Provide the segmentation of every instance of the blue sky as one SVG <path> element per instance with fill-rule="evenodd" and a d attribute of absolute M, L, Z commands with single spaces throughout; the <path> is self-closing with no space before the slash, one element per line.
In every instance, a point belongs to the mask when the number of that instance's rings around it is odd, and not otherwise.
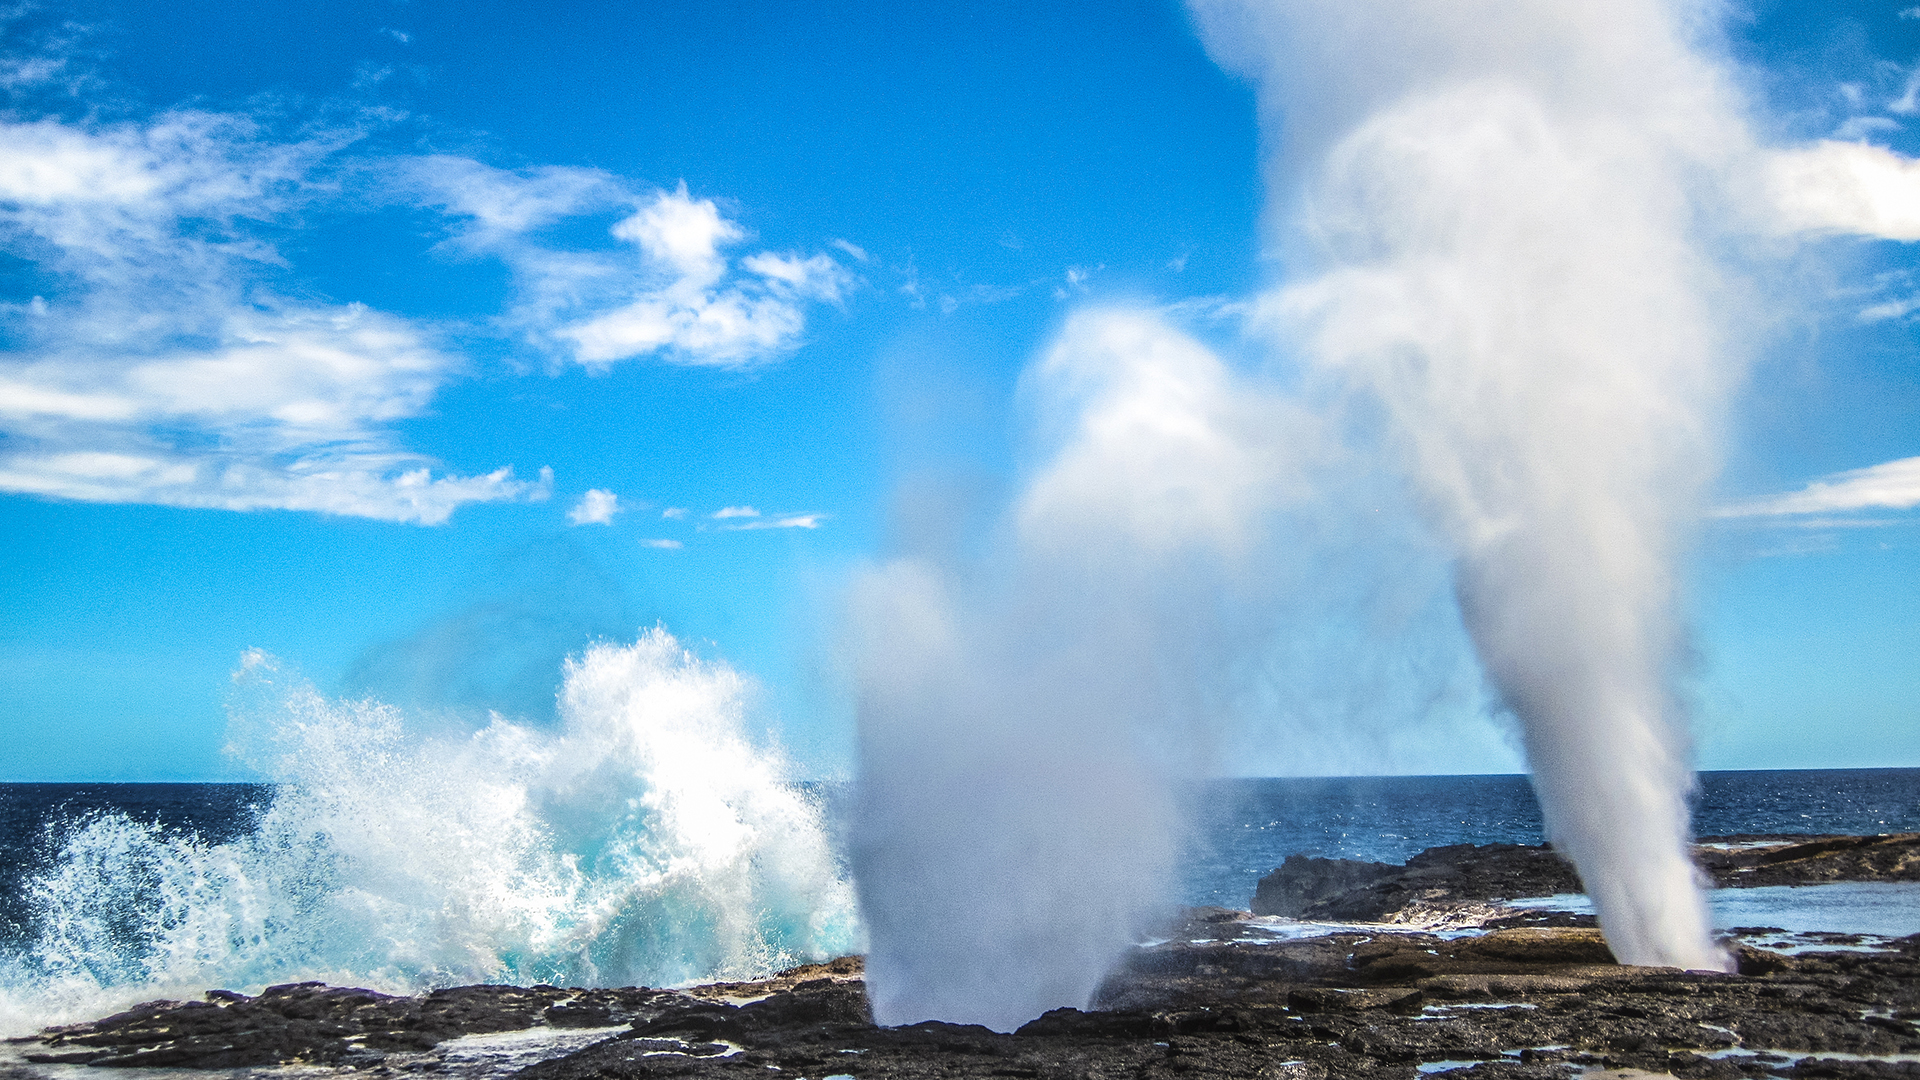
<path fill-rule="evenodd" d="M 0 780 L 197 779 L 242 775 L 222 756 L 223 694 L 243 649 L 267 649 L 331 694 L 374 694 L 417 711 L 548 716 L 561 658 L 597 637 L 627 638 L 656 623 L 759 681 L 758 715 L 813 775 L 851 768 L 852 709 L 839 655 L 842 591 L 862 566 L 918 539 L 902 506 L 941 500 L 967 536 L 1029 465 L 1021 374 L 1076 310 L 1116 302 L 1159 309 L 1244 369 L 1293 378 L 1235 312 L 1288 270 L 1272 243 L 1254 88 L 1215 65 L 1179 4 L 580 4 L 556 13 L 523 5 L 369 1 L 304 5 L 34 4 L 5 15 L 0 184 Z M 1734 404 L 1718 503 L 1689 569 L 1699 761 L 1707 768 L 1920 765 L 1920 469 L 1895 464 L 1920 454 L 1920 285 L 1912 239 L 1833 236 L 1767 262 L 1780 303 Z M 1360 692 L 1329 670 L 1354 622 L 1341 605 L 1369 589 L 1366 566 L 1337 572 L 1274 651 L 1323 660 L 1284 718 L 1240 717 L 1237 771 L 1507 771 L 1519 760 L 1473 679 L 1438 563 L 1403 574 L 1414 630 L 1372 647 L 1358 680 L 1395 684 Z M 1776 4 L 1734 11 L 1724 40 L 1763 140 L 1786 148 L 1828 138 L 1920 155 L 1920 16 L 1900 4 Z"/>

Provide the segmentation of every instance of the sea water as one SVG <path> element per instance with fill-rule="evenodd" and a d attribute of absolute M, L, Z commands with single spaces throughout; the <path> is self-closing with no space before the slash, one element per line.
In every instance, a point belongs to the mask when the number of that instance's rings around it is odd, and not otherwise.
<path fill-rule="evenodd" d="M 1186 878 L 1187 903 L 1245 908 L 1259 879 L 1291 854 L 1398 863 L 1430 847 L 1463 843 L 1543 844 L 1545 823 L 1526 776 L 1489 776 L 1363 777 L 1221 780 L 1206 785 L 1190 797 L 1194 825 Z M 1704 771 L 1692 801 L 1696 836 L 1750 834 L 1872 834 L 1920 830 L 1920 769 Z"/>
<path fill-rule="evenodd" d="M 1838 882 L 1809 886 L 1771 886 L 1709 890 L 1708 899 L 1715 927 L 1723 930 L 1778 931 L 1781 935 L 1800 936 L 1839 933 L 1850 936 L 1892 939 L 1920 933 L 1920 882 Z M 1581 894 L 1563 894 L 1513 901 L 1511 906 L 1587 914 L 1595 913 L 1590 900 Z M 1768 935 L 1744 933 L 1742 938 L 1758 940 Z"/>
<path fill-rule="evenodd" d="M 316 977 L 399 992 L 474 981 L 660 985 L 750 976 L 861 947 L 840 841 L 847 786 L 785 780 L 777 754 L 746 739 L 731 673 L 690 659 L 666 637 L 590 656 L 572 672 L 560 730 L 525 729 L 499 720 L 481 731 L 415 736 L 377 704 L 328 702 L 309 691 L 280 696 L 264 738 L 273 785 L 0 785 L 0 1031 L 15 1033 L 147 998 Z M 1184 902 L 1245 908 L 1259 877 L 1295 853 L 1396 862 L 1431 846 L 1456 843 L 1541 843 L 1541 815 L 1524 776 L 1220 780 L 1195 789 Z M 1920 832 L 1920 769 L 1704 773 L 1694 812 L 1701 834 Z M 1757 895 L 1716 897 L 1721 926 L 1800 926 L 1795 903 L 1826 929 L 1887 930 L 1848 924 L 1848 897 L 1814 898 L 1809 890 L 1750 890 Z M 1867 889 L 1852 906 L 1920 910 L 1909 894 Z"/>

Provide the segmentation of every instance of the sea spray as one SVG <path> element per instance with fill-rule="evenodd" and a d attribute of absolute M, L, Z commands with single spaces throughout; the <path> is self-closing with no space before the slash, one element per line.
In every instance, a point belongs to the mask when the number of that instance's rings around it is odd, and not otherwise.
<path fill-rule="evenodd" d="M 852 619 L 859 692 L 860 766 L 851 851 L 871 937 L 867 981 L 876 1019 L 887 1025 L 937 1019 L 1010 1030 L 1052 1008 L 1086 1006 L 1117 959 L 1174 900 L 1176 853 L 1183 836 L 1170 785 L 1201 762 L 1227 655 L 1216 648 L 1234 583 L 1254 574 L 1266 514 L 1290 492 L 1290 438 L 1302 435 L 1299 418 L 1154 312 L 1095 308 L 1075 314 L 1023 383 L 1038 420 L 1038 463 L 977 562 L 906 555 L 865 573 L 853 588 Z"/>
<path fill-rule="evenodd" d="M 1372 392 L 1436 529 L 1454 548 L 1459 608 L 1499 700 L 1518 718 L 1552 842 L 1576 862 L 1615 952 L 1625 962 L 1719 969 L 1728 959 L 1711 939 L 1686 846 L 1690 760 L 1677 680 L 1684 655 L 1677 563 L 1717 464 L 1721 408 L 1743 367 L 1728 331 L 1748 315 L 1717 256 L 1727 219 L 1723 170 L 1747 148 L 1746 128 L 1723 71 L 1696 46 L 1698 5 L 1639 0 L 1616 4 L 1195 0 L 1194 7 L 1215 56 L 1258 81 L 1273 151 L 1274 217 L 1292 275 L 1264 306 L 1319 369 Z"/>
<path fill-rule="evenodd" d="M 478 732 L 417 732 L 398 711 L 375 702 L 331 701 L 280 672 L 272 657 L 250 652 L 235 677 L 240 691 L 230 727 L 237 752 L 278 786 L 251 833 L 216 845 L 111 814 L 69 824 L 53 838 L 59 856 L 28 888 L 33 923 L 25 941 L 0 961 L 0 1030 L 14 1032 L 144 999 L 313 978 L 400 993 L 471 982 L 648 985 L 761 975 L 780 967 L 855 951 L 863 944 L 850 886 L 828 841 L 819 806 L 786 780 L 780 755 L 748 738 L 744 678 L 722 663 L 697 659 L 659 628 L 630 645 L 598 644 L 566 662 L 557 728 L 526 727 L 498 717 Z"/>

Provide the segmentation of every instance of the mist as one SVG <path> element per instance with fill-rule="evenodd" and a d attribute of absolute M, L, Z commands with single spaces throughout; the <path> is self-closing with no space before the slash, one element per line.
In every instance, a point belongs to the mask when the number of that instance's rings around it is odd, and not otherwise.
<path fill-rule="evenodd" d="M 1030 470 L 979 554 L 967 559 L 948 544 L 872 567 L 854 587 L 851 617 L 861 739 L 851 855 L 870 941 L 866 975 L 876 1019 L 886 1025 L 937 1019 L 1010 1030 L 1052 1008 L 1086 1007 L 1115 960 L 1173 906 L 1181 832 L 1173 785 L 1206 759 L 1206 741 L 1231 662 L 1229 587 L 1258 580 L 1266 517 L 1295 494 L 1294 439 L 1311 444 L 1313 425 L 1295 409 L 1234 373 L 1203 345 L 1150 311 L 1098 308 L 1077 313 L 1026 376 L 1021 392 L 1033 416 Z"/>
<path fill-rule="evenodd" d="M 547 726 L 557 722 L 557 702 L 564 662 L 596 641 L 621 639 L 652 619 L 587 547 L 565 535 L 533 539 L 503 553 L 470 576 L 444 608 L 405 637 L 378 643 L 363 651 L 342 678 L 342 689 L 350 695 L 370 696 L 421 717 L 431 716 L 483 727 L 494 713 Z"/>

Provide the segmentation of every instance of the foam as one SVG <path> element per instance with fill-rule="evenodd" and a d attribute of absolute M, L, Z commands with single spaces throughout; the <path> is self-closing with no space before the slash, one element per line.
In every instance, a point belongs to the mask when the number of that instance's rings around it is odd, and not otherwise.
<path fill-rule="evenodd" d="M 785 780 L 781 753 L 749 738 L 744 711 L 745 678 L 723 663 L 694 658 L 664 629 L 650 630 L 631 645 L 597 644 L 566 663 L 557 728 L 529 727 L 497 716 L 482 730 L 423 733 L 397 710 L 373 701 L 334 701 L 281 674 L 271 656 L 250 652 L 235 677 L 241 691 L 230 726 L 235 752 L 279 786 L 252 834 L 217 845 L 111 814 L 56 826 L 54 864 L 25 888 L 36 920 L 26 942 L 0 958 L 0 1033 L 20 1033 L 157 997 L 196 997 L 207 987 L 252 991 L 273 983 L 317 979 L 401 994 L 456 984 L 659 985 L 761 977 L 779 968 L 858 951 L 864 943 L 850 884 L 829 844 L 820 805 Z"/>

